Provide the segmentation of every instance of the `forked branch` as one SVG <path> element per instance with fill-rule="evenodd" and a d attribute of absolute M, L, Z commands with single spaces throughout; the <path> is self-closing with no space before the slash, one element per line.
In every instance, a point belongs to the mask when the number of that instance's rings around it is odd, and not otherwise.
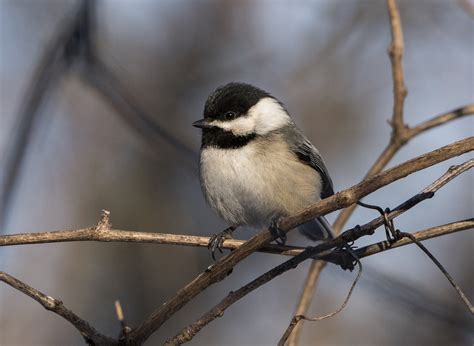
<path fill-rule="evenodd" d="M 378 218 L 362 226 L 356 227 L 348 230 L 335 239 L 331 240 L 319 245 L 312 247 L 306 249 L 296 256 L 267 272 L 236 291 L 230 293 L 218 304 L 211 309 L 199 319 L 190 325 L 184 328 L 175 336 L 166 343 L 172 345 L 181 344 L 190 340 L 204 327 L 218 317 L 223 316 L 225 310 L 248 294 L 280 275 L 287 271 L 295 268 L 306 259 L 318 257 L 336 260 L 340 263 L 351 263 L 356 259 L 360 266 L 359 258 L 356 251 L 348 250 L 338 250 L 344 248 L 347 243 L 351 243 L 363 236 L 370 235 L 382 224 L 378 223 Z M 474 166 L 474 158 L 460 165 L 451 167 L 446 173 L 418 194 L 403 203 L 397 209 L 401 211 L 386 217 L 389 221 L 426 199 L 432 197 L 436 191 L 453 179 Z M 292 320 L 283 337 L 281 342 L 285 342 L 300 320 L 304 319 L 308 320 L 317 321 L 333 316 L 344 308 L 357 281 L 356 279 L 350 290 L 349 294 L 341 307 L 334 312 L 322 317 L 314 318 L 308 318 L 303 315 L 296 315 Z M 412 241 L 418 241 L 417 236 L 413 235 Z M 474 222 L 471 221 L 469 224 L 472 226 Z M 331 253 L 330 249 L 335 249 Z M 360 270 L 358 276 L 360 276 Z"/>
<path fill-rule="evenodd" d="M 404 108 L 404 101 L 407 95 L 407 89 L 404 82 L 403 63 L 404 44 L 403 33 L 399 11 L 397 5 L 396 0 L 387 0 L 387 4 L 390 21 L 390 26 L 392 39 L 389 50 L 392 73 L 394 101 L 391 122 L 392 131 L 389 142 L 386 147 L 378 157 L 365 176 L 365 178 L 372 176 L 382 171 L 398 151 L 414 137 L 428 130 L 447 123 L 451 121 L 474 113 L 474 103 L 440 115 L 411 128 L 405 125 L 403 112 Z M 297 305 L 295 315 L 306 314 L 309 308 L 320 273 L 324 268 L 325 263 L 318 263 L 314 261 L 310 267 L 306 281 Z M 333 226 L 336 234 L 340 232 L 356 208 L 356 205 L 352 205 L 341 212 L 338 216 Z M 290 346 L 297 346 L 301 330 L 301 324 L 295 328 L 288 341 Z"/>

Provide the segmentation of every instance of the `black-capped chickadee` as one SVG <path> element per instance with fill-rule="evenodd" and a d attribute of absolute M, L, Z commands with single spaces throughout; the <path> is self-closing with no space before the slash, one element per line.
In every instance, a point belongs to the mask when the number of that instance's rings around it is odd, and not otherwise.
<path fill-rule="evenodd" d="M 220 249 L 225 238 L 229 238 L 238 226 L 263 227 L 274 226 L 279 218 L 295 214 L 309 205 L 334 194 L 332 182 L 322 158 L 318 151 L 296 126 L 282 103 L 268 93 L 251 85 L 242 83 L 230 83 L 215 90 L 207 99 L 204 110 L 204 119 L 194 122 L 193 126 L 203 129 L 200 156 L 200 177 L 202 190 L 210 207 L 229 224 L 229 228 L 211 238 L 209 245 L 212 250 L 213 257 L 216 249 Z M 299 227 L 300 232 L 312 240 L 324 240 L 332 237 L 331 227 L 324 217 L 319 217 Z"/>

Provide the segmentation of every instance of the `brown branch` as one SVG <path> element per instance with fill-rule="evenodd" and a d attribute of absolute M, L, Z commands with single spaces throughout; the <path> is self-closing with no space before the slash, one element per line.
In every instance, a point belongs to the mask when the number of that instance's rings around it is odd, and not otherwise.
<path fill-rule="evenodd" d="M 199 247 L 207 247 L 210 237 L 161 233 L 153 233 L 115 229 L 110 229 L 98 231 L 96 227 L 89 227 L 84 229 L 72 230 L 66 230 L 32 233 L 25 233 L 6 235 L 0 236 L 0 246 L 7 246 L 50 243 L 61 242 L 85 241 L 108 242 L 122 242 L 145 243 Z M 294 246 L 271 244 L 267 244 L 257 251 L 259 252 L 292 256 L 296 255 L 301 252 L 305 248 Z M 226 239 L 223 244 L 223 248 L 231 250 L 236 249 L 246 242 L 245 240 L 231 239 Z"/>
<path fill-rule="evenodd" d="M 474 229 L 474 218 L 471 218 L 447 224 L 426 229 L 418 232 L 412 233 L 417 240 L 422 241 L 433 238 L 469 229 Z M 402 246 L 404 246 L 412 243 L 411 239 L 407 238 L 403 238 L 395 242 L 383 241 L 360 248 L 354 251 L 358 258 L 362 258 L 376 254 Z"/>
<path fill-rule="evenodd" d="M 217 305 L 195 322 L 189 326 L 185 328 L 172 339 L 167 342 L 170 344 L 180 344 L 190 340 L 205 326 L 216 318 L 222 316 L 226 309 L 249 293 L 271 280 L 287 271 L 294 268 L 305 259 L 319 257 L 342 264 L 353 262 L 353 258 L 359 258 L 355 252 L 335 250 L 328 254 L 324 253 L 333 248 L 343 246 L 349 242 L 353 242 L 359 238 L 366 235 L 371 235 L 379 225 L 378 218 L 366 224 L 350 229 L 345 232 L 337 238 L 326 242 L 317 246 L 305 249 L 302 253 L 287 261 L 257 278 L 237 291 L 232 292 Z M 474 158 L 460 165 L 451 167 L 448 171 L 422 191 L 396 208 L 401 210 L 401 212 L 386 216 L 391 220 L 424 200 L 433 196 L 436 191 L 453 179 L 474 166 Z M 303 317 L 296 318 L 303 314 L 298 314 L 293 319 L 285 334 L 287 339 L 292 330 L 297 327 L 298 323 Z M 332 316 L 331 314 L 324 318 Z"/>
<path fill-rule="evenodd" d="M 48 296 L 23 282 L 4 272 L 0 271 L 0 280 L 32 298 L 42 305 L 46 309 L 62 317 L 73 325 L 81 334 L 87 343 L 93 345 L 113 345 L 117 344 L 116 340 L 100 333 L 87 322 L 65 307 L 61 300 Z"/>
<path fill-rule="evenodd" d="M 450 167 L 450 169 L 438 179 L 423 190 L 418 194 L 398 206 L 388 214 L 388 221 L 400 215 L 417 204 L 424 200 L 432 197 L 436 191 L 460 174 L 470 169 L 474 166 L 474 159 L 471 159 L 460 165 Z M 308 280 L 307 280 L 296 311 L 295 315 L 299 315 L 306 314 L 310 304 L 314 292 L 306 288 L 306 286 L 317 284 Z M 358 228 L 368 235 L 384 223 L 384 217 L 380 217 Z M 319 276 L 326 263 L 323 263 L 318 265 L 313 262 L 309 272 L 308 276 L 317 277 Z M 301 330 L 301 323 L 293 329 L 293 332 L 288 340 L 290 344 L 297 344 Z M 334 258 L 329 257 L 325 257 L 324 260 L 337 263 Z M 343 263 L 344 259 L 338 262 Z M 356 231 L 353 229 L 349 231 Z"/>
<path fill-rule="evenodd" d="M 410 140 L 416 136 L 432 128 L 442 125 L 466 115 L 470 115 L 474 113 L 474 104 L 469 105 L 441 115 L 410 128 L 404 124 L 403 113 L 404 102 L 407 92 L 404 81 L 402 62 L 404 46 L 403 39 L 403 34 L 399 12 L 395 0 L 387 0 L 392 38 L 392 42 L 389 49 L 389 54 L 391 63 L 393 84 L 394 100 L 392 119 L 390 123 L 392 127 L 392 133 L 388 144 L 369 170 L 364 178 L 365 179 L 382 171 L 382 170 L 399 150 Z M 307 313 L 315 291 L 310 287 L 315 287 L 320 273 L 324 268 L 325 264 L 320 264 L 313 262 L 310 267 L 307 278 L 296 309 L 296 314 L 300 314 Z M 356 208 L 355 204 L 340 212 L 333 226 L 336 235 L 340 232 Z M 301 325 L 300 323 L 289 338 L 289 345 L 294 346 L 298 344 L 299 337 L 301 333 Z"/>
<path fill-rule="evenodd" d="M 89 240 L 116 241 L 150 242 L 163 243 L 167 235 L 124 231 L 112 230 L 108 211 L 103 211 L 97 226 L 77 231 L 66 231 L 48 232 L 36 234 L 29 234 L 11 235 L 0 237 L 1 245 L 28 244 L 49 242 Z M 265 274 L 240 290 L 230 298 L 225 300 L 224 309 L 253 290 L 286 271 L 293 268 L 299 263 L 308 258 L 321 258 L 341 263 L 341 255 L 337 249 L 327 253 L 329 249 L 342 245 L 349 241 L 355 240 L 362 236 L 373 233 L 378 224 L 376 219 L 363 226 L 346 231 L 338 238 L 310 249 L 292 248 L 291 252 L 297 255 L 283 265 L 270 272 Z M 420 193 L 397 208 L 404 211 L 414 206 L 429 196 L 453 179 L 474 165 L 474 160 L 472 159 L 461 165 L 452 167 L 441 177 Z M 472 219 L 440 227 L 436 230 L 431 229 L 424 232 L 419 232 L 414 236 L 420 239 L 425 239 L 442 235 L 442 232 L 450 233 L 472 227 L 474 223 Z M 202 319 L 197 323 L 198 327 L 188 328 L 177 338 L 190 338 L 209 322 L 221 315 L 221 307 L 212 310 Z M 141 343 L 145 339 L 136 339 L 127 326 L 123 331 L 119 340 L 108 340 L 109 342 L 126 343 Z M 400 243 L 385 246 L 378 251 L 370 250 L 372 254 L 409 243 L 401 239 Z M 196 237 L 190 236 L 178 236 L 173 239 L 173 244 L 179 244 L 177 238 L 186 239 L 185 245 L 190 245 L 189 240 Z M 402 213 L 392 213 L 388 218 L 394 218 Z M 117 313 L 121 321 L 123 321 L 123 314 Z M 396 167 L 390 171 L 396 171 L 400 167 Z M 360 254 L 360 258 L 369 255 Z M 240 244 L 246 244 L 240 240 Z M 415 197 L 420 195 L 424 198 Z M 193 335 L 190 330 L 194 331 Z"/>
<path fill-rule="evenodd" d="M 311 219 L 349 206 L 368 194 L 410 174 L 451 158 L 473 150 L 474 146 L 474 138 L 471 137 L 457 142 L 420 156 L 370 178 L 348 189 L 342 191 L 307 208 L 297 215 L 283 219 L 279 226 L 283 232 L 288 232 L 293 228 Z M 233 252 L 223 257 L 207 270 L 177 292 L 177 294 L 152 313 L 144 323 L 130 333 L 130 337 L 140 342 L 145 340 L 175 313 L 181 309 L 184 305 L 212 284 L 221 280 L 226 277 L 231 269 L 239 262 L 273 239 L 271 232 L 267 229 L 260 232 Z"/>
<path fill-rule="evenodd" d="M 393 209 L 387 216 L 388 222 L 394 218 L 399 216 L 414 206 L 427 199 L 432 198 L 439 189 L 461 174 L 474 167 L 474 159 L 471 159 L 459 165 L 451 166 L 443 175 L 417 194 Z M 374 230 L 384 224 L 384 217 L 382 216 L 362 226 L 357 228 L 368 235 L 372 234 Z M 352 231 L 356 231 L 353 227 Z"/>
<path fill-rule="evenodd" d="M 474 104 L 469 104 L 446 113 L 441 114 L 433 118 L 423 122 L 413 127 L 407 128 L 407 133 L 405 136 L 409 140 L 421 133 L 451 121 L 459 119 L 466 116 L 474 114 Z"/>
<path fill-rule="evenodd" d="M 224 315 L 225 310 L 251 292 L 265 284 L 271 280 L 287 271 L 295 268 L 298 264 L 307 259 L 321 256 L 327 249 L 335 246 L 345 244 L 347 240 L 355 240 L 364 235 L 363 232 L 356 234 L 350 230 L 349 234 L 344 233 L 339 237 L 329 242 L 310 248 L 305 249 L 302 253 L 263 274 L 251 282 L 234 292 L 230 292 L 224 299 L 192 324 L 184 328 L 176 335 L 165 343 L 171 345 L 181 344 L 190 340 L 203 328 L 215 319 Z M 418 240 L 424 240 L 445 234 L 456 232 L 474 227 L 474 219 L 470 219 L 441 226 L 430 228 L 426 230 L 414 233 L 413 237 Z M 411 240 L 404 238 L 392 244 L 392 246 L 388 245 L 383 248 L 376 249 L 372 249 L 370 254 L 363 254 L 363 258 L 368 256 L 384 251 L 401 246 L 411 244 Z M 296 327 L 298 322 L 303 318 L 299 317 L 292 321 L 292 328 Z M 335 311 L 340 312 L 347 302 L 348 297 L 342 307 Z M 335 312 L 322 317 L 327 318 L 333 316 Z M 354 250 L 354 255 L 358 257 L 359 252 Z M 355 285 L 355 281 L 350 290 L 350 293 Z M 318 317 L 313 320 L 317 320 L 324 319 Z M 332 252 L 338 252 L 341 250 L 335 250 Z M 345 252 L 344 255 L 351 256 Z"/>
<path fill-rule="evenodd" d="M 451 121 L 459 119 L 465 116 L 474 115 L 474 104 L 469 104 L 448 112 L 438 115 L 413 127 L 405 127 L 404 131 L 397 134 L 398 138 L 391 140 L 387 146 L 374 163 L 365 176 L 364 179 L 374 175 L 382 171 L 384 167 L 388 164 L 395 154 L 406 144 L 415 137 L 429 130 L 447 123 Z M 333 226 L 337 235 L 340 232 L 357 206 L 357 204 L 343 210 L 338 216 Z"/>
<path fill-rule="evenodd" d="M 35 233 L 25 233 L 0 236 L 0 246 L 9 246 L 30 244 L 44 244 L 60 242 L 85 241 L 110 242 L 122 242 L 145 243 L 169 245 L 197 247 L 207 247 L 210 237 L 203 237 L 199 236 L 141 232 L 113 229 L 105 230 L 99 233 L 95 231 L 95 227 L 85 228 L 85 229 L 58 231 Z M 442 226 L 438 231 L 424 235 L 420 234 L 421 240 L 424 240 L 467 229 L 474 227 L 474 219 L 470 219 Z M 257 251 L 258 252 L 288 256 L 295 256 L 307 249 L 304 247 L 293 246 L 274 244 L 267 244 Z M 243 245 L 247 241 L 236 239 L 226 239 L 223 244 L 222 249 L 234 250 Z M 400 246 L 411 242 L 405 240 L 391 244 L 387 242 L 382 242 L 371 245 L 377 248 L 381 248 L 379 252 Z M 332 259 L 330 255 L 316 258 L 320 259 L 338 264 L 341 260 Z M 366 257 L 357 250 L 356 252 L 359 258 Z M 375 249 L 369 249 L 368 255 L 372 254 Z M 374 225 L 378 223 L 378 218 L 372 221 Z M 443 228 L 453 224 L 453 228 Z M 314 263 L 321 263 L 319 260 Z"/>
<path fill-rule="evenodd" d="M 397 137 L 397 132 L 402 133 L 405 128 L 403 117 L 403 113 L 404 101 L 407 95 L 407 90 L 405 86 L 402 61 L 404 50 L 404 45 L 403 34 L 399 12 L 397 7 L 396 0 L 387 0 L 388 12 L 389 12 L 392 41 L 389 50 L 389 54 L 391 62 L 393 83 L 394 102 L 392 120 L 391 122 L 393 130 L 395 133 L 393 137 Z"/>
<path fill-rule="evenodd" d="M 379 173 L 390 161 L 397 152 L 414 137 L 436 127 L 457 119 L 474 114 L 474 104 L 470 104 L 436 116 L 413 127 L 406 127 L 404 132 L 398 133 L 399 139 L 391 140 L 387 146 L 369 170 L 364 179 Z M 322 270 L 324 269 L 325 263 L 318 263 L 314 260 L 310 266 L 304 286 L 294 315 L 307 313 L 314 294 L 314 289 L 310 288 L 316 286 L 316 282 Z M 335 221 L 333 227 L 336 234 L 338 235 L 358 205 L 355 204 L 341 211 Z M 289 345 L 293 346 L 297 345 L 301 330 L 302 322 L 295 328 L 288 341 Z"/>
<path fill-rule="evenodd" d="M 411 234 L 409 233 L 399 232 L 399 236 L 409 238 L 414 243 L 424 252 L 445 276 L 453 287 L 454 287 L 458 294 L 461 298 L 472 314 L 474 314 L 474 308 L 473 306 L 459 285 L 457 284 L 449 273 L 442 265 L 432 253 Z"/>
<path fill-rule="evenodd" d="M 240 289 L 234 292 L 230 292 L 220 303 L 215 306 L 191 325 L 183 329 L 171 339 L 166 342 L 171 345 L 184 343 L 190 340 L 203 328 L 215 319 L 223 316 L 226 309 L 245 296 L 285 271 L 295 268 L 295 263 L 299 260 L 290 260 L 262 275 Z M 431 228 L 413 233 L 413 236 L 420 241 L 429 239 L 440 236 L 449 234 L 468 229 L 474 228 L 474 219 L 469 219 Z M 368 246 L 354 251 L 355 255 L 360 258 L 366 257 L 412 243 L 411 239 L 404 238 L 391 244 L 387 241 L 374 244 Z M 337 254 L 340 256 L 339 250 L 335 250 L 327 256 L 330 257 Z M 323 251 L 318 250 L 320 255 L 307 256 L 314 258 L 320 257 Z M 315 263 L 323 263 L 320 261 L 312 261 Z M 298 322 L 302 318 L 297 318 Z M 300 262 L 303 260 L 301 255 Z M 315 251 L 316 247 L 311 251 Z M 295 323 L 296 327 L 299 324 Z"/>
<path fill-rule="evenodd" d="M 334 316 L 343 310 L 346 306 L 360 277 L 362 273 L 362 265 L 359 259 L 351 251 L 351 255 L 357 260 L 358 268 L 359 268 L 358 273 L 353 282 L 345 299 L 339 308 L 332 312 L 328 314 L 322 316 L 314 317 L 308 317 L 304 315 L 295 315 L 281 338 L 278 343 L 278 346 L 284 346 L 289 337 L 297 326 L 299 321 L 304 320 L 311 321 L 315 322 L 330 318 Z"/>

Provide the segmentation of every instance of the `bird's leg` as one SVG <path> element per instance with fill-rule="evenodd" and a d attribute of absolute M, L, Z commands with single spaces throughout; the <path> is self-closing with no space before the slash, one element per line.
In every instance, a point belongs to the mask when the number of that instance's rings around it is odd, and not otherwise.
<path fill-rule="evenodd" d="M 211 251 L 212 258 L 215 260 L 215 254 L 216 248 L 219 252 L 223 253 L 222 248 L 223 244 L 226 239 L 228 239 L 232 238 L 232 234 L 234 230 L 238 227 L 234 226 L 231 226 L 219 233 L 212 235 L 208 243 L 208 247 Z"/>
<path fill-rule="evenodd" d="M 280 217 L 275 217 L 272 221 L 269 228 L 270 233 L 272 234 L 276 243 L 280 245 L 284 245 L 286 243 L 287 239 L 286 233 L 279 228 L 279 225 Z"/>

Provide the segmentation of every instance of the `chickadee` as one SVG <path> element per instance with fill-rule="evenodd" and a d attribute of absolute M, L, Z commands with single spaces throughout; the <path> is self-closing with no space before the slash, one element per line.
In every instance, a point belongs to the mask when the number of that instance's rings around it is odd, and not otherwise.
<path fill-rule="evenodd" d="M 321 156 L 317 150 L 296 126 L 283 104 L 270 94 L 252 85 L 241 83 L 230 83 L 215 90 L 207 99 L 204 110 L 204 119 L 194 122 L 193 126 L 203 129 L 200 156 L 200 176 L 201 186 L 206 200 L 212 209 L 231 226 L 228 229 L 212 237 L 209 246 L 212 250 L 213 258 L 216 248 L 220 250 L 225 238 L 230 238 L 233 231 L 240 226 L 249 226 L 255 228 L 276 225 L 279 218 L 295 214 L 309 205 L 334 194 L 332 181 Z M 332 238 L 331 226 L 323 216 L 299 226 L 299 231 L 312 240 L 323 240 Z M 284 233 L 280 231 L 281 240 L 285 241 Z"/>

